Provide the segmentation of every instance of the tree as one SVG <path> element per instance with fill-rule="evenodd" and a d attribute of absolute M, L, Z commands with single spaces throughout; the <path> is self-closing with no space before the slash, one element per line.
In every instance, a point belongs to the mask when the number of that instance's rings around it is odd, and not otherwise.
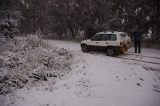
<path fill-rule="evenodd" d="M 39 30 L 43 32 L 47 31 L 49 22 L 49 18 L 47 17 L 49 17 L 48 12 L 49 14 L 49 1 L 51 0 L 24 0 L 23 4 L 23 8 L 21 9 L 23 13 L 24 18 L 25 19 L 21 21 L 21 32 L 30 33 L 31 33 L 35 32 Z"/>
<path fill-rule="evenodd" d="M 40 30 L 43 33 L 49 33 L 47 32 L 57 33 L 61 37 L 63 36 L 61 35 L 70 36 L 73 38 L 80 35 L 80 32 L 84 32 L 85 36 L 89 38 L 97 32 L 108 30 L 107 31 L 113 30 L 116 31 L 124 31 L 130 33 L 132 33 L 135 27 L 139 26 L 138 27 L 143 33 L 147 33 L 151 29 L 153 36 L 152 38 L 156 39 L 160 39 L 160 33 L 159 29 L 160 25 L 160 12 L 159 14 L 160 6 L 160 0 L 127 0 L 129 1 L 123 0 L 1 0 L 0 3 L 1 14 L 0 17 L 1 20 L 5 19 L 13 19 L 17 21 L 17 23 L 21 22 L 19 28 L 21 33 L 32 33 L 36 32 Z"/>
<path fill-rule="evenodd" d="M 0 3 L 0 27 L 1 35 L 8 37 L 12 37 L 14 33 L 18 32 L 18 24 L 21 18 L 22 18 L 21 13 L 18 9 L 19 5 L 20 7 L 21 2 L 18 0 L 1 0 Z"/>

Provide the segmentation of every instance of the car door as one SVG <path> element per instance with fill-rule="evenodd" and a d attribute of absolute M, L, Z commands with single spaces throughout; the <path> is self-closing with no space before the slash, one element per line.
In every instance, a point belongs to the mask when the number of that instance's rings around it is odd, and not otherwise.
<path fill-rule="evenodd" d="M 118 46 L 119 44 L 119 42 L 117 40 L 117 34 L 110 34 L 110 39 L 108 45 L 111 46 Z"/>
<path fill-rule="evenodd" d="M 101 41 L 101 45 L 103 48 L 102 47 L 103 50 L 108 46 L 110 38 L 110 34 L 102 34 Z"/>
<path fill-rule="evenodd" d="M 91 40 L 88 45 L 89 45 L 90 49 L 95 50 L 99 50 L 101 45 L 100 46 L 101 38 L 101 34 L 98 34 L 94 35 L 91 39 Z"/>
<path fill-rule="evenodd" d="M 101 43 L 102 47 L 103 45 L 103 50 L 108 46 L 117 46 L 118 45 L 116 41 L 117 41 L 117 35 L 115 34 L 103 34 L 101 40 L 102 40 Z"/>

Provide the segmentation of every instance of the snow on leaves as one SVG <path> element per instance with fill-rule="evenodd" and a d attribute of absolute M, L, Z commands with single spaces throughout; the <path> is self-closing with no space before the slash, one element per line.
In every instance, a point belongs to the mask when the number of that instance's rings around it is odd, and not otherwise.
<path fill-rule="evenodd" d="M 3 46 L 0 49 L 0 94 L 6 94 L 11 92 L 15 89 L 23 88 L 26 84 L 33 85 L 38 84 L 39 81 L 47 81 L 49 77 L 55 78 L 59 78 L 63 76 L 68 73 L 71 69 L 70 67 L 71 63 L 72 56 L 71 53 L 64 49 L 55 48 L 49 49 L 44 42 L 37 37 L 36 36 L 32 37 L 27 37 L 27 40 L 16 40 L 14 39 L 9 41 L 5 41 Z"/>

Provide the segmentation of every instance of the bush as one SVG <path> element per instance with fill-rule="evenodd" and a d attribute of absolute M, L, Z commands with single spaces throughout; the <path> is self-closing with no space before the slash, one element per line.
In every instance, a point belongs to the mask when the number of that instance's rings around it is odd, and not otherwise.
<path fill-rule="evenodd" d="M 29 35 L 26 39 L 22 40 L 18 40 L 14 39 L 9 41 L 5 41 L 3 47 L 0 48 L 0 94 L 6 94 L 11 92 L 15 89 L 20 88 L 22 88 L 27 85 L 33 85 L 37 84 L 41 81 L 46 81 L 51 77 L 56 79 L 61 77 L 70 72 L 71 68 L 70 69 L 71 64 L 72 56 L 70 52 L 64 49 L 60 49 L 55 47 L 51 49 L 47 48 L 44 45 L 48 44 L 46 43 L 37 37 L 32 35 L 33 36 Z"/>
<path fill-rule="evenodd" d="M 0 28 L 1 36 L 5 36 L 7 38 L 13 38 L 13 35 L 19 31 L 17 27 L 18 27 L 18 21 L 14 19 L 3 19 L 5 20 L 0 20 Z"/>
<path fill-rule="evenodd" d="M 34 47 L 48 47 L 48 44 L 38 37 L 38 35 L 28 35 L 26 41 L 27 43 Z"/>

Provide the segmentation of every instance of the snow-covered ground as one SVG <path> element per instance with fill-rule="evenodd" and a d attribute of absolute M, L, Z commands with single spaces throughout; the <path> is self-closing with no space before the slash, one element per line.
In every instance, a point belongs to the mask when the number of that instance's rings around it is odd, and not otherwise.
<path fill-rule="evenodd" d="M 159 60 L 156 58 L 160 58 L 160 52 L 159 50 L 142 49 L 142 55 L 135 55 L 131 53 L 135 50 L 133 49 L 129 50 L 126 54 L 119 56 L 119 58 L 109 57 L 102 53 L 97 53 L 93 52 L 89 53 L 82 53 L 80 47 L 79 43 L 66 41 L 49 40 L 48 42 L 51 46 L 53 45 L 58 47 L 67 49 L 73 52 L 73 56 L 74 58 L 72 68 L 72 72 L 68 75 L 61 79 L 56 81 L 56 84 L 53 84 L 52 81 L 46 82 L 38 86 L 31 88 L 25 88 L 18 90 L 15 92 L 6 96 L 1 96 L 0 102 L 0 106 L 160 106 L 160 59 Z M 137 61 L 139 60 L 145 60 L 143 61 Z M 150 61 L 147 63 L 144 61 Z"/>

